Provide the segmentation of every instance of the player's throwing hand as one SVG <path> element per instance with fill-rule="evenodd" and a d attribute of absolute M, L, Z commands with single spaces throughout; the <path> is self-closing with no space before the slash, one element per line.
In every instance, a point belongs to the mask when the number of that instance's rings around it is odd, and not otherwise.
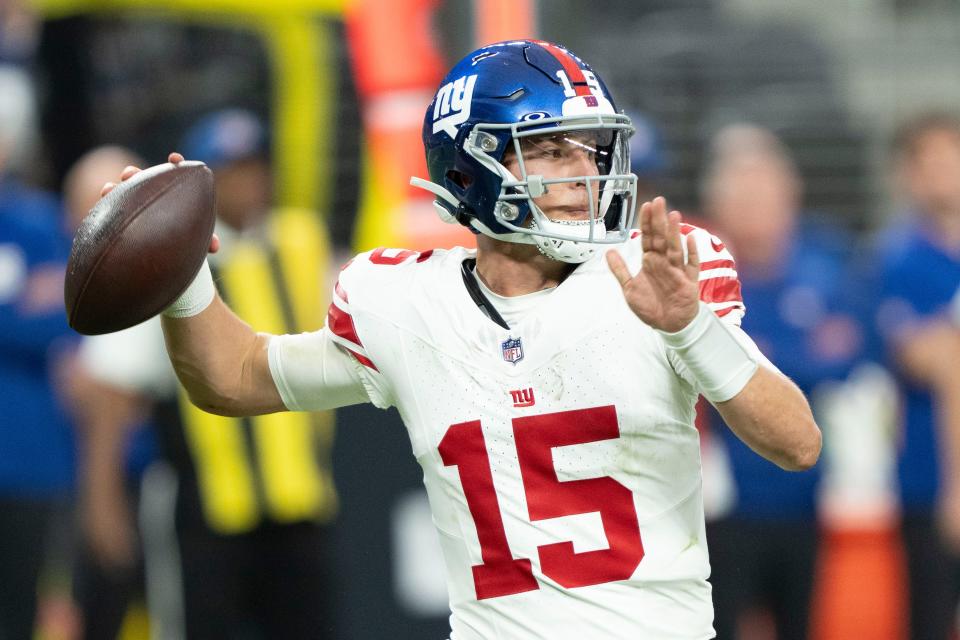
<path fill-rule="evenodd" d="M 123 182 L 128 180 L 141 171 L 140 167 L 130 166 L 126 167 L 121 173 L 119 181 Z M 209 249 L 209 253 L 215 253 L 219 250 L 220 242 L 218 235 L 214 233 L 211 239 L 211 243 Z M 168 156 L 168 162 L 172 164 L 177 164 L 185 160 L 182 154 L 175 152 L 171 152 Z M 117 183 L 111 182 L 107 182 L 102 187 L 100 193 L 101 198 L 105 196 L 117 186 Z"/>
<path fill-rule="evenodd" d="M 698 277 L 700 264 L 693 234 L 686 236 L 687 256 L 684 255 L 680 226 L 682 215 L 676 210 L 668 214 L 664 197 L 657 197 L 651 202 L 645 202 L 640 209 L 641 237 L 643 252 L 642 269 L 633 277 L 618 250 L 611 250 L 606 254 L 610 268 L 620 284 L 629 307 L 643 321 L 654 328 L 671 333 L 681 330 L 697 315 L 699 303 Z"/>

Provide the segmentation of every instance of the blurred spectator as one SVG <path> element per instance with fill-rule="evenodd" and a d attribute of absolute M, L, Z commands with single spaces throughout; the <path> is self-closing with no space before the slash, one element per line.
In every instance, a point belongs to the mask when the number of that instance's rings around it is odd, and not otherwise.
<path fill-rule="evenodd" d="M 904 400 L 898 470 L 902 513 L 902 529 L 910 581 L 910 626 L 912 639 L 943 640 L 954 635 L 960 587 L 960 427 L 960 378 L 957 374 L 960 357 L 960 338 L 949 322 L 949 305 L 960 283 L 960 119 L 952 115 L 931 113 L 905 123 L 894 138 L 897 183 L 908 202 L 905 213 L 881 235 L 876 258 L 880 295 L 876 318 L 878 331 Z"/>
<path fill-rule="evenodd" d="M 149 450 L 148 433 L 141 424 L 145 409 L 141 403 L 130 402 L 125 394 L 91 378 L 82 367 L 72 366 L 66 383 L 79 436 L 79 514 L 81 536 L 74 577 L 74 597 L 82 613 L 82 637 L 88 640 L 111 640 L 117 638 L 133 595 L 143 595 L 143 567 L 134 512 L 139 496 L 137 485 L 143 463 L 129 453 Z M 82 156 L 67 174 L 62 188 L 70 232 L 74 233 L 97 200 L 104 183 L 115 178 L 127 166 L 144 164 L 132 151 L 116 146 L 103 146 L 95 149 Z M 136 463 L 137 469 L 130 472 L 130 462 Z"/>
<path fill-rule="evenodd" d="M 174 472 L 175 513 L 162 515 L 164 474 L 151 470 L 143 483 L 141 514 L 152 622 L 162 637 L 311 638 L 333 637 L 332 589 L 328 586 L 330 535 L 329 524 L 337 507 L 328 461 L 332 435 L 331 417 L 325 414 L 291 413 L 243 418 L 228 418 L 204 413 L 178 392 L 175 376 L 165 352 L 158 318 L 126 331 L 86 339 L 79 360 L 91 378 L 113 394 L 112 415 L 103 419 L 130 422 L 140 406 L 150 405 L 157 428 L 163 461 Z M 300 332 L 323 321 L 322 295 L 327 256 L 313 212 L 282 209 L 270 211 L 271 185 L 265 130 L 258 118 L 246 111 L 228 109 L 203 118 L 188 132 L 181 149 L 188 158 L 205 161 L 215 172 L 220 251 L 209 258 L 219 289 L 243 318 L 256 328 L 276 332 Z M 119 473 L 118 447 L 111 448 L 113 461 L 101 460 L 98 473 Z M 175 555 L 162 534 L 175 524 Z M 171 603 L 171 577 L 178 583 Z"/>
<path fill-rule="evenodd" d="M 721 130 L 713 140 L 703 182 L 703 210 L 716 234 L 731 248 L 748 312 L 742 323 L 764 353 L 809 396 L 817 383 L 846 375 L 862 341 L 860 329 L 849 315 L 841 313 L 837 301 L 843 290 L 845 240 L 838 229 L 815 229 L 803 218 L 801 180 L 785 147 L 770 131 L 750 125 L 734 125 Z M 788 474 L 750 451 L 709 408 L 711 434 L 724 445 L 733 482 L 726 508 L 706 524 L 711 555 L 716 630 L 719 638 L 736 638 L 745 613 L 761 609 L 771 614 L 778 639 L 807 639 L 819 533 L 814 505 L 820 469 Z M 734 268 L 732 264 L 716 264 L 715 270 Z"/>
<path fill-rule="evenodd" d="M 0 515 L 0 638 L 30 638 L 35 621 L 38 575 L 43 561 L 44 543 L 51 516 L 73 488 L 73 443 L 67 418 L 56 398 L 51 375 L 51 353 L 58 340 L 69 337 L 62 298 L 66 246 L 59 203 L 50 195 L 29 189 L 12 176 L 9 169 L 11 159 L 23 149 L 34 105 L 30 81 L 20 70 L 0 66 Z"/>

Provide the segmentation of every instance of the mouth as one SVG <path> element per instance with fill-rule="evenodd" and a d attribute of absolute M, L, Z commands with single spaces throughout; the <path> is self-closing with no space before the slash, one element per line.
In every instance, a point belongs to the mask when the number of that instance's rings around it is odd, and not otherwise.
<path fill-rule="evenodd" d="M 567 222 L 575 223 L 582 222 L 588 222 L 590 218 L 590 209 L 581 203 L 576 205 L 567 205 L 551 207 L 548 216 L 551 220 L 562 223 Z"/>

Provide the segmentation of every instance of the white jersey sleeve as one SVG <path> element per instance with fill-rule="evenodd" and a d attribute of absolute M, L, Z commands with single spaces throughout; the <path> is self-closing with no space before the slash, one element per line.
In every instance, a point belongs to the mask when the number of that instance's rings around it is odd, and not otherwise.
<path fill-rule="evenodd" d="M 291 411 L 321 411 L 370 401 L 357 361 L 334 342 L 328 326 L 318 331 L 293 335 L 273 336 L 269 342 L 268 355 L 271 374 L 285 406 Z"/>
<path fill-rule="evenodd" d="M 285 405 L 291 410 L 320 410 L 366 402 L 385 409 L 395 404 L 394 392 L 371 351 L 376 351 L 381 358 L 392 358 L 390 322 L 384 322 L 383 304 L 385 289 L 391 286 L 383 271 L 376 270 L 379 264 L 402 264 L 408 257 L 421 255 L 414 252 L 379 249 L 356 256 L 342 268 L 334 289 L 325 328 L 308 334 L 278 336 L 271 339 L 269 355 L 272 375 Z"/>
<path fill-rule="evenodd" d="M 395 405 L 394 390 L 382 370 L 383 366 L 398 365 L 393 317 L 397 311 L 392 302 L 398 276 L 402 276 L 402 270 L 384 269 L 384 265 L 401 265 L 430 257 L 428 253 L 386 249 L 378 249 L 357 256 L 344 266 L 335 285 L 325 327 L 320 331 L 298 336 L 282 336 L 271 339 L 270 354 L 271 372 L 286 407 L 297 410 L 317 410 L 369 401 L 381 409 Z"/>

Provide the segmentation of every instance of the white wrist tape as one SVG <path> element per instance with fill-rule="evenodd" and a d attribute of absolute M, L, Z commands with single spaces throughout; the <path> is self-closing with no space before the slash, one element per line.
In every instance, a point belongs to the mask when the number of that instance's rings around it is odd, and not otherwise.
<path fill-rule="evenodd" d="M 723 402 L 732 398 L 742 390 L 758 368 L 758 361 L 733 335 L 709 307 L 701 302 L 698 314 L 686 327 L 675 333 L 659 332 L 669 350 L 673 351 L 688 368 L 704 397 L 714 403 Z"/>
<path fill-rule="evenodd" d="M 162 312 L 164 316 L 174 318 L 184 318 L 196 315 L 203 311 L 213 300 L 216 290 L 208 262 L 204 260 L 202 266 L 194 279 L 185 291 L 166 309 Z"/>

